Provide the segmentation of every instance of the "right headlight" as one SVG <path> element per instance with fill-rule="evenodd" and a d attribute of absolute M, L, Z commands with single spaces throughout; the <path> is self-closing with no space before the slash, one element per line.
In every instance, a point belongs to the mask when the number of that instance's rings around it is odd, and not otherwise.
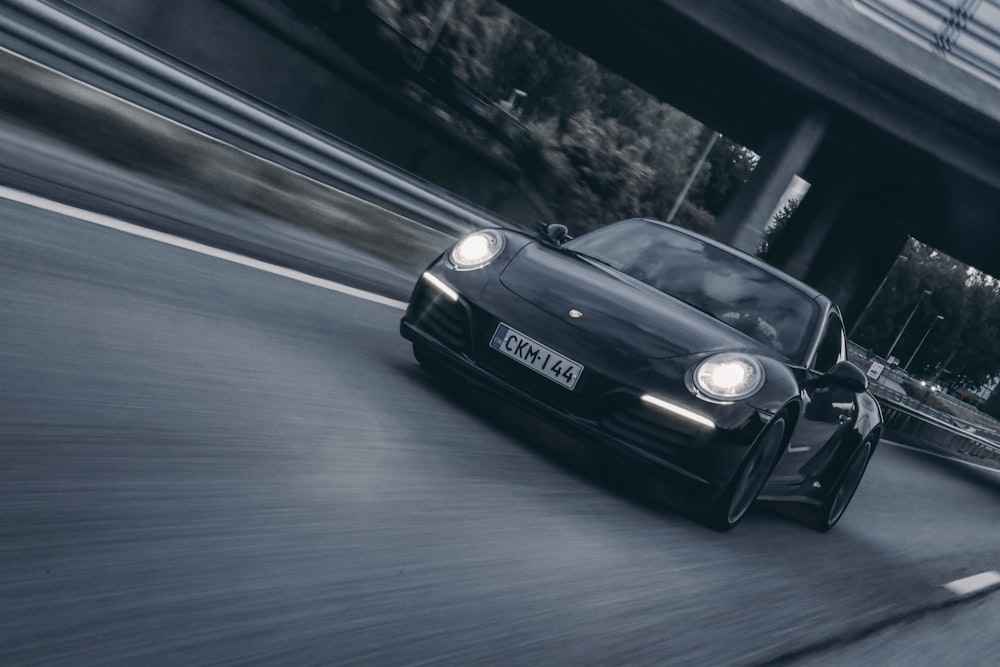
<path fill-rule="evenodd" d="M 754 356 L 743 353 L 724 353 L 711 356 L 701 362 L 696 368 L 693 374 L 693 383 L 697 392 L 711 399 L 722 401 L 734 401 L 748 398 L 757 392 L 763 385 L 765 378 L 763 366 Z"/>
<path fill-rule="evenodd" d="M 505 237 L 497 230 L 481 230 L 468 235 L 457 242 L 449 254 L 449 258 L 454 267 L 459 270 L 469 270 L 478 269 L 486 266 L 502 252 L 505 244 Z"/>

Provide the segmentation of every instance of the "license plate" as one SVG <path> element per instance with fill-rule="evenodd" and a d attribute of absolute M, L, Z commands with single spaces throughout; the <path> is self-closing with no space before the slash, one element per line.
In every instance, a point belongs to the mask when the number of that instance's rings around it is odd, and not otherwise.
<path fill-rule="evenodd" d="M 517 361 L 558 384 L 570 390 L 574 388 L 584 367 L 506 325 L 501 322 L 490 342 L 490 347 Z"/>

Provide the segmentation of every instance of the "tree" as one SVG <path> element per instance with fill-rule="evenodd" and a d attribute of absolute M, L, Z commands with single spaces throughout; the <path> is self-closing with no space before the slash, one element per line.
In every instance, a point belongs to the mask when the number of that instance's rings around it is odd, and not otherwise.
<path fill-rule="evenodd" d="M 442 83 L 442 73 L 476 92 L 475 97 L 497 103 L 508 98 L 515 89 L 525 92 L 519 105 L 519 117 L 532 141 L 512 143 L 515 161 L 543 193 L 551 209 L 577 233 L 630 216 L 666 217 L 711 130 L 559 41 L 494 0 L 460 0 L 452 5 L 444 0 L 335 0 L 323 4 L 304 0 L 284 1 L 355 53 L 359 59 L 391 79 L 406 78 L 405 67 L 410 67 L 410 83 L 433 82 L 440 99 L 427 98 L 459 123 L 460 113 L 450 113 L 447 89 L 460 89 Z M 709 233 L 713 220 L 757 162 L 753 153 L 727 140 L 717 142 L 675 221 Z M 434 43 L 433 53 L 423 58 L 434 23 L 446 7 L 448 19 Z M 475 132 L 475 127 L 455 125 L 463 131 Z"/>
<path fill-rule="evenodd" d="M 1000 324 L 1000 285 L 995 279 L 911 238 L 902 253 L 905 260 L 897 262 L 868 310 L 863 314 L 855 337 L 858 343 L 885 356 L 898 335 L 900 340 L 892 353 L 904 362 L 913 357 L 910 372 L 921 377 L 940 376 L 947 370 L 949 384 L 954 387 L 971 389 L 984 385 L 1000 373 L 1000 349 L 992 342 Z M 925 289 L 932 293 L 917 303 Z M 912 312 L 913 316 L 905 330 L 901 329 Z M 938 314 L 945 319 L 934 324 Z"/>
<path fill-rule="evenodd" d="M 770 261 L 776 256 L 782 256 L 785 250 L 784 245 L 788 243 L 787 227 L 801 203 L 801 199 L 793 198 L 788 200 L 776 214 L 770 224 L 766 227 L 763 238 L 757 248 L 755 254 L 766 261 Z"/>
<path fill-rule="evenodd" d="M 749 149 L 725 137 L 721 137 L 709 154 L 708 161 L 710 165 L 709 176 L 703 186 L 692 194 L 692 200 L 713 215 L 720 215 L 738 190 L 747 180 L 759 162 L 759 156 Z"/>
<path fill-rule="evenodd" d="M 700 123 L 663 103 L 621 77 L 598 67 L 596 63 L 492 0 L 462 0 L 457 3 L 435 49 L 434 61 L 489 99 L 504 100 L 517 88 L 526 94 L 520 106 L 520 117 L 535 140 L 533 149 L 517 156 L 520 165 L 538 186 L 560 219 L 568 223 L 577 233 L 629 216 L 665 217 L 688 174 L 705 130 Z M 385 19 L 416 41 L 440 4 L 423 0 L 371 0 Z M 716 168 L 711 159 L 677 221 L 707 231 L 712 219 L 694 196 L 700 194 L 716 202 L 726 196 L 713 197 L 708 185 Z M 740 160 L 724 150 L 713 158 L 719 165 L 716 180 L 732 186 L 738 179 Z"/>

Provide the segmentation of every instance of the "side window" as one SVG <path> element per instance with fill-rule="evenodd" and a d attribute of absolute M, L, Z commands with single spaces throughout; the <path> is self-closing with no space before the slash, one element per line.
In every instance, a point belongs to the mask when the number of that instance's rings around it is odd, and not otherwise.
<path fill-rule="evenodd" d="M 837 316 L 833 315 L 828 317 L 826 329 L 818 348 L 814 365 L 814 369 L 820 372 L 825 372 L 838 362 L 846 358 L 846 342 L 842 323 Z"/>

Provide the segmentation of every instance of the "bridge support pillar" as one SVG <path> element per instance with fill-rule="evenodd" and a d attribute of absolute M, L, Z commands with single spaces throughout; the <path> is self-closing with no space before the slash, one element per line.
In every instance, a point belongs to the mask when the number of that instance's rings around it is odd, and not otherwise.
<path fill-rule="evenodd" d="M 716 221 L 717 235 L 719 239 L 752 254 L 763 237 L 764 230 L 773 213 L 782 202 L 782 197 L 794 176 L 802 174 L 805 170 L 827 132 L 829 125 L 829 116 L 823 110 L 811 110 L 800 117 L 797 122 L 777 133 L 766 143 L 761 152 L 761 159 L 748 181 L 739 191 L 733 201 Z"/>
<path fill-rule="evenodd" d="M 870 156 L 825 154 L 816 158 L 808 174 L 813 186 L 786 230 L 791 239 L 782 245 L 787 254 L 774 258 L 780 268 L 816 288 L 840 305 L 849 328 L 855 324 L 902 249 L 907 237 L 907 229 L 922 228 L 926 217 L 934 215 L 934 203 L 927 201 L 915 202 L 912 197 L 892 183 L 878 177 L 877 160 Z"/>

